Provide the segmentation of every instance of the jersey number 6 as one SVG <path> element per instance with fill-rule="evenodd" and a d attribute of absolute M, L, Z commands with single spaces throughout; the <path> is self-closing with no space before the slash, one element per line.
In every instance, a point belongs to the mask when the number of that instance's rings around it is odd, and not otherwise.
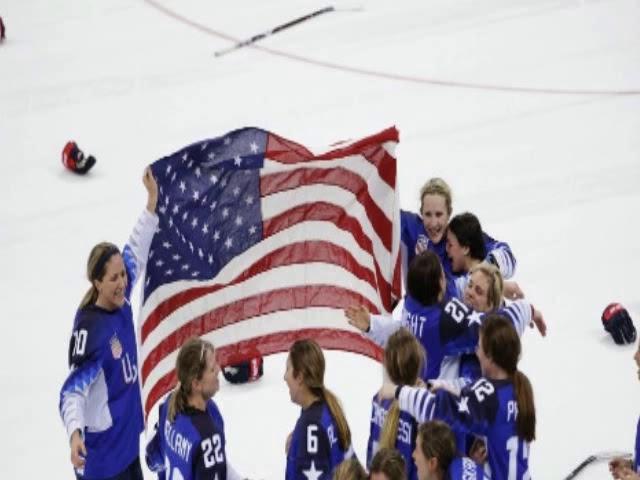
<path fill-rule="evenodd" d="M 318 439 L 317 435 L 318 427 L 317 425 L 309 425 L 307 428 L 307 453 L 314 454 L 318 452 Z"/>

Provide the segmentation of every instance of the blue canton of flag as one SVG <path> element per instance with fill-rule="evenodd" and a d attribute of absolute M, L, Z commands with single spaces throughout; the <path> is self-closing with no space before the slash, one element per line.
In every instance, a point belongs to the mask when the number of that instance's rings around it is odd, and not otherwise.
<path fill-rule="evenodd" d="M 257 129 L 247 128 L 232 132 L 222 137 L 195 143 L 154 163 L 153 172 L 159 187 L 158 213 L 160 221 L 150 249 L 144 293 L 144 300 L 161 284 L 179 280 L 201 280 L 214 278 L 223 267 L 233 258 L 262 239 L 262 223 L 260 203 L 260 169 L 263 165 L 267 141 L 267 133 Z"/>

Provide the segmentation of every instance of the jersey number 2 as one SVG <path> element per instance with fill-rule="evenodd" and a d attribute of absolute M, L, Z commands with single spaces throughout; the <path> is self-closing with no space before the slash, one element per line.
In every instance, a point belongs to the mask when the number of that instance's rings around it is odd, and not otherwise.
<path fill-rule="evenodd" d="M 210 438 L 206 438 L 201 442 L 201 446 L 203 450 L 203 456 L 205 467 L 209 468 L 216 464 L 224 461 L 224 457 L 221 450 L 222 445 L 221 438 L 219 434 L 215 434 Z"/>

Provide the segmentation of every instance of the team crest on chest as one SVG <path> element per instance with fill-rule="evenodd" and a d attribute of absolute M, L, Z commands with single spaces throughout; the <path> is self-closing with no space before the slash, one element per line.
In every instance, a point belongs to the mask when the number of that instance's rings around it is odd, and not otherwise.
<path fill-rule="evenodd" d="M 123 351 L 123 348 L 121 343 L 115 332 L 114 334 L 110 340 L 110 345 L 112 354 L 114 359 L 120 359 L 122 355 Z"/>

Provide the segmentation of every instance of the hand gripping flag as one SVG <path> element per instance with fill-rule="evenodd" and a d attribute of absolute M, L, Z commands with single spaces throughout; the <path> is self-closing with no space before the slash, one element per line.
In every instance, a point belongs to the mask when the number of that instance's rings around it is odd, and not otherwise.
<path fill-rule="evenodd" d="M 177 352 L 186 339 L 194 335 L 206 338 L 216 346 L 219 363 L 225 367 L 227 359 L 257 350 L 263 355 L 286 351 L 297 338 L 314 338 L 323 348 L 349 351 L 380 359 L 382 350 L 349 326 L 341 310 L 352 304 L 363 304 L 373 313 L 389 314 L 400 295 L 399 246 L 399 211 L 394 150 L 399 138 L 395 127 L 353 143 L 345 144 L 318 156 L 299 144 L 258 128 L 243 128 L 214 139 L 197 142 L 155 162 L 151 167 L 159 185 L 158 212 L 160 223 L 151 245 L 144 284 L 140 328 L 143 392 L 146 412 L 177 383 L 174 369 Z"/>

